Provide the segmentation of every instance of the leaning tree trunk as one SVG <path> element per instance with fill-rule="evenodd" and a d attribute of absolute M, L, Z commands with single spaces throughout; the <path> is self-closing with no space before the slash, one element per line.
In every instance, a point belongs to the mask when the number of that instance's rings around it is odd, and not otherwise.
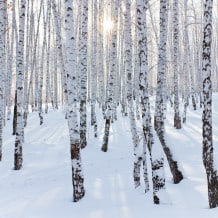
<path fill-rule="evenodd" d="M 151 123 L 150 106 L 149 96 L 148 89 L 148 64 L 147 55 L 148 51 L 147 44 L 148 43 L 147 38 L 147 28 L 146 13 L 148 4 L 148 0 L 137 0 L 137 20 L 138 32 L 139 64 L 140 68 L 139 81 L 139 86 L 141 101 L 141 106 L 143 123 L 142 124 L 144 139 L 144 156 L 146 148 L 148 148 L 150 155 L 152 171 L 153 191 L 153 200 L 155 204 L 159 204 L 161 200 L 160 192 L 164 190 L 165 188 L 164 164 L 164 159 L 161 150 L 157 147 L 157 143 L 154 143 L 154 139 L 152 127 Z"/>
<path fill-rule="evenodd" d="M 211 54 L 212 32 L 212 12 L 213 0 L 206 0 L 204 7 L 204 25 L 203 48 L 203 53 L 202 57 L 203 59 L 202 63 L 203 83 L 203 114 L 202 118 L 203 124 L 203 161 L 207 176 L 209 204 L 210 208 L 214 208 L 218 206 L 218 178 L 217 171 L 214 165 L 213 148 L 212 119 L 212 92 L 211 69 Z"/>
<path fill-rule="evenodd" d="M 73 28 L 74 30 L 73 7 L 73 0 L 65 0 L 65 17 L 66 39 L 66 63 L 67 83 L 68 105 L 68 123 L 70 138 L 71 151 L 72 171 L 73 195 L 73 201 L 76 202 L 80 200 L 85 195 L 84 182 L 84 177 L 82 172 L 81 157 L 80 152 L 81 148 L 80 143 L 79 126 L 78 122 L 77 103 L 78 102 L 77 93 L 76 73 L 75 71 L 76 67 L 75 46 L 75 38 Z"/>
<path fill-rule="evenodd" d="M 168 0 L 160 0 L 160 32 L 159 53 L 158 64 L 157 85 L 156 99 L 155 106 L 155 111 L 154 126 L 158 136 L 161 143 L 169 164 L 171 172 L 173 176 L 174 183 L 179 183 L 183 178 L 182 172 L 179 169 L 177 161 L 174 159 L 172 151 L 169 146 L 166 142 L 166 135 L 164 121 L 164 111 L 166 100 L 166 87 L 165 83 L 166 71 L 166 55 L 167 31 L 168 9 Z"/>

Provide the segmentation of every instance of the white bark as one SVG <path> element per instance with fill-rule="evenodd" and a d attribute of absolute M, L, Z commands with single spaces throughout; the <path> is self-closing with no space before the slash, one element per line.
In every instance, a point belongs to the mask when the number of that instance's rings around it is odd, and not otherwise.
<path fill-rule="evenodd" d="M 97 2 L 98 1 L 94 0 L 92 2 L 92 29 L 91 34 L 92 32 L 91 41 L 92 39 L 91 52 L 91 79 L 90 77 L 91 83 L 91 124 L 94 128 L 94 134 L 96 138 L 97 136 L 97 123 L 95 107 L 97 98 L 97 94 L 96 90 L 98 89 L 97 76 L 97 30 L 98 32 L 97 25 Z"/>
<path fill-rule="evenodd" d="M 105 99 L 105 75 L 104 62 L 105 60 L 101 61 L 104 56 L 103 37 L 103 15 L 104 1 L 99 1 L 98 4 L 98 23 L 97 25 L 98 29 L 97 34 L 98 32 L 97 39 L 98 37 L 97 44 L 97 68 L 98 76 L 97 74 L 98 82 L 98 98 L 99 104 L 104 105 Z"/>
<path fill-rule="evenodd" d="M 76 67 L 75 46 L 75 37 L 74 33 L 73 6 L 73 0 L 65 0 L 65 18 L 66 40 L 66 66 L 67 79 L 68 109 L 68 123 L 70 138 L 71 150 L 72 172 L 72 181 L 74 190 L 73 193 L 73 198 L 74 202 L 78 201 L 84 196 L 85 192 L 83 184 L 84 183 L 84 179 L 82 171 L 81 159 L 80 152 L 80 138 L 79 131 L 78 114 L 76 105 L 78 100 L 77 95 L 77 90 L 76 75 L 75 71 Z"/>
<path fill-rule="evenodd" d="M 86 106 L 87 94 L 87 58 L 88 52 L 87 54 L 88 38 L 88 0 L 83 0 L 82 3 L 81 32 L 79 49 L 80 55 L 80 105 L 80 138 L 81 148 L 85 148 L 87 144 L 86 134 L 87 128 L 87 110 Z"/>
<path fill-rule="evenodd" d="M 44 124 L 43 123 L 43 118 L 42 101 L 43 83 L 44 67 L 44 60 L 46 48 L 47 38 L 47 33 L 46 35 L 47 29 L 48 13 L 49 9 L 48 8 L 45 14 L 45 8 L 43 4 L 43 21 L 44 25 L 43 42 L 41 54 L 40 72 L 39 85 L 38 102 L 38 110 L 40 121 L 40 125 Z"/>
<path fill-rule="evenodd" d="M 109 64 L 110 65 L 108 74 L 108 80 L 106 94 L 106 108 L 105 133 L 103 141 L 102 150 L 102 151 L 106 152 L 108 149 L 108 140 L 110 129 L 110 122 L 111 124 L 114 108 L 114 88 L 116 79 L 115 77 L 117 69 L 117 31 L 118 11 L 118 0 L 113 0 L 111 3 L 112 9 L 111 13 L 111 17 L 114 23 L 113 28 L 111 31 L 111 39 L 110 43 Z"/>
<path fill-rule="evenodd" d="M 10 30 L 9 30 L 8 13 L 7 16 L 7 22 L 5 25 L 7 30 L 8 30 L 6 34 L 7 34 L 7 51 L 6 49 L 7 55 L 7 71 L 6 88 L 6 93 L 7 111 L 7 120 L 10 120 L 11 114 L 11 109 L 12 101 L 11 97 L 12 79 L 12 70 L 14 46 L 14 31 L 13 24 Z M 7 11 L 6 12 L 7 14 Z"/>
<path fill-rule="evenodd" d="M 165 110 L 164 112 L 166 101 L 166 86 L 165 82 L 166 74 L 166 56 L 167 52 L 166 48 L 167 36 L 168 12 L 168 0 L 160 0 L 160 39 L 158 51 L 158 65 L 157 84 L 157 88 L 155 106 L 155 111 L 154 126 L 157 134 L 161 143 L 169 164 L 171 172 L 173 176 L 174 183 L 179 183 L 183 178 L 183 176 L 179 168 L 178 169 L 178 164 L 173 155 L 172 150 L 168 144 L 167 145 L 166 140 L 165 123 L 164 125 L 165 117 Z"/>
<path fill-rule="evenodd" d="M 137 16 L 138 34 L 139 62 L 140 68 L 139 81 L 139 85 L 141 100 L 142 115 L 143 123 L 142 123 L 144 139 L 144 144 L 143 148 L 144 152 L 144 160 L 146 156 L 146 149 L 148 149 L 150 154 L 152 171 L 153 191 L 153 199 L 155 204 L 159 204 L 161 200 L 161 194 L 160 196 L 161 191 L 165 190 L 164 162 L 164 159 L 160 151 L 160 155 L 153 155 L 160 149 L 155 142 L 154 144 L 152 125 L 151 124 L 150 106 L 148 88 L 148 67 L 147 52 L 148 54 L 147 47 L 147 26 L 146 15 L 148 0 L 137 0 Z M 146 175 L 146 167 L 144 167 L 144 175 Z M 147 182 L 146 176 L 144 181 Z M 145 186 L 148 187 L 147 183 Z"/>
<path fill-rule="evenodd" d="M 189 59 L 187 53 L 188 55 L 188 43 L 187 45 L 188 39 L 188 24 L 187 9 L 188 0 L 185 0 L 184 3 L 184 37 L 183 41 L 184 47 L 184 62 L 183 66 L 184 74 L 184 83 L 183 81 L 184 89 L 184 106 L 183 119 L 183 123 L 187 122 L 186 121 L 186 114 L 188 105 L 189 97 L 188 75 L 189 75 Z"/>
<path fill-rule="evenodd" d="M 24 129 L 23 122 L 23 87 L 24 67 L 24 36 L 25 18 L 26 0 L 20 0 L 19 15 L 19 35 L 18 48 L 16 60 L 17 70 L 16 90 L 17 94 L 17 122 L 16 127 L 17 125 L 16 134 L 15 144 L 14 159 L 14 168 L 15 170 L 19 170 L 22 166 L 23 158 L 22 152 L 23 132 L 23 127 Z"/>
<path fill-rule="evenodd" d="M 4 62 L 3 58 L 4 54 L 4 41 L 5 29 L 4 16 L 4 12 L 5 8 L 4 5 L 4 1 L 2 0 L 0 0 L 0 162 L 2 159 L 2 147 L 3 139 L 2 139 L 4 116 L 4 98 L 5 100 L 4 93 L 4 67 L 3 69 L 4 63 L 2 62 Z"/>
<path fill-rule="evenodd" d="M 65 104 L 67 101 L 67 84 L 66 80 L 65 63 L 63 53 L 63 46 L 61 33 L 60 14 L 58 12 L 57 7 L 55 1 L 52 0 L 51 3 L 53 13 L 54 17 L 55 34 L 56 36 L 56 44 L 58 53 L 58 57 L 60 65 L 61 74 L 62 84 L 64 99 Z"/>
<path fill-rule="evenodd" d="M 179 48 L 179 23 L 178 16 L 179 18 L 178 7 L 178 0 L 173 0 L 173 62 L 174 80 L 174 127 L 178 129 L 182 128 L 181 127 L 181 120 L 179 110 L 179 98 L 178 81 L 178 71 L 179 73 L 178 66 Z"/>
<path fill-rule="evenodd" d="M 212 84 L 211 77 L 212 73 L 211 68 L 211 55 L 212 47 L 211 49 L 212 37 L 212 18 L 213 0 L 205 0 L 204 7 L 204 24 L 203 47 L 202 63 L 203 83 L 203 112 L 202 119 L 203 125 L 202 129 L 203 139 L 203 161 L 205 168 L 207 176 L 208 188 L 208 192 L 209 204 L 210 208 L 218 207 L 218 177 L 217 170 L 214 165 L 213 141 L 212 116 Z"/>

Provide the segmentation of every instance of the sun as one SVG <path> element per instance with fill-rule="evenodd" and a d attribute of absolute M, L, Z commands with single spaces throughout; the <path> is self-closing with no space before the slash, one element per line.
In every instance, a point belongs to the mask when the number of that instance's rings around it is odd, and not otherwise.
<path fill-rule="evenodd" d="M 113 21 L 111 19 L 107 18 L 106 18 L 103 23 L 104 28 L 106 32 L 109 32 L 113 29 L 114 25 Z"/>

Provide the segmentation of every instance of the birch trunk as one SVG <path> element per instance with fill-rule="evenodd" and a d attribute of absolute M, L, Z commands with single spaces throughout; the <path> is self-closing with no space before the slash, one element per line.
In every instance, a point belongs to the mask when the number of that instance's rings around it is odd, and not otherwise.
<path fill-rule="evenodd" d="M 152 170 L 153 192 L 153 200 L 155 204 L 159 204 L 161 200 L 160 191 L 165 189 L 164 163 L 164 159 L 161 152 L 156 143 L 154 143 L 152 126 L 151 123 L 150 106 L 148 88 L 148 67 L 147 52 L 148 54 L 147 47 L 147 26 L 146 15 L 148 4 L 148 0 L 137 0 L 137 18 L 138 32 L 139 64 L 140 68 L 139 81 L 139 87 L 141 99 L 141 103 L 142 117 L 143 121 L 142 126 L 144 138 L 144 153 L 146 152 L 146 148 L 148 148 L 150 154 Z"/>
<path fill-rule="evenodd" d="M 183 178 L 182 172 L 181 171 L 178 166 L 178 164 L 173 155 L 172 151 L 169 146 L 166 142 L 166 135 L 164 121 L 165 121 L 164 116 L 164 110 L 166 102 L 166 86 L 165 82 L 166 72 L 166 53 L 167 33 L 168 11 L 168 0 L 160 0 L 160 39 L 158 53 L 159 53 L 158 62 L 157 86 L 156 98 L 155 103 L 155 111 L 154 126 L 166 156 L 170 167 L 171 172 L 173 176 L 174 183 L 179 183 Z"/>
<path fill-rule="evenodd" d="M 183 123 L 187 122 L 186 121 L 186 117 L 187 109 L 189 101 L 189 89 L 188 84 L 189 66 L 188 51 L 188 43 L 187 45 L 188 37 L 188 18 L 187 13 L 188 7 L 187 9 L 188 0 L 185 0 L 184 3 L 184 37 L 183 41 L 184 43 L 184 62 L 183 66 L 184 70 L 184 104 L 183 119 Z"/>
<path fill-rule="evenodd" d="M 98 20 L 98 24 L 97 24 L 99 29 L 97 37 L 98 38 L 97 43 L 97 58 L 98 82 L 99 83 L 98 88 L 98 101 L 101 107 L 104 104 L 105 100 L 105 74 L 104 65 L 104 61 L 102 62 L 101 60 L 104 55 L 103 38 L 103 14 L 104 2 L 103 0 L 98 2 L 98 16 L 99 14 Z"/>
<path fill-rule="evenodd" d="M 108 82 L 106 94 L 106 107 L 107 107 L 105 115 L 106 116 L 105 123 L 105 130 L 104 134 L 103 143 L 101 150 L 106 153 L 108 149 L 108 141 L 110 129 L 110 125 L 112 120 L 113 108 L 114 95 L 115 77 L 115 73 L 117 70 L 117 31 L 118 11 L 118 0 L 114 0 L 111 2 L 112 8 L 112 10 L 111 17 L 114 23 L 113 28 L 111 31 L 111 40 L 110 44 L 109 65 L 110 65 L 109 69 Z"/>
<path fill-rule="evenodd" d="M 23 158 L 22 150 L 23 134 L 23 127 L 24 129 L 23 122 L 23 87 L 24 67 L 24 36 L 25 18 L 26 0 L 20 0 L 19 13 L 19 35 L 18 50 L 16 59 L 17 71 L 16 89 L 17 95 L 17 122 L 16 127 L 17 125 L 16 134 L 15 144 L 14 159 L 14 169 L 16 170 L 20 170 L 22 166 Z"/>
<path fill-rule="evenodd" d="M 82 149 L 86 147 L 87 143 L 86 135 L 87 127 L 87 110 L 86 106 L 87 94 L 87 58 L 88 52 L 87 54 L 88 36 L 88 0 L 83 0 L 82 9 L 81 28 L 81 35 L 79 48 L 80 56 L 80 139 L 81 147 Z"/>
<path fill-rule="evenodd" d="M 51 17 L 51 13 L 50 9 L 51 5 L 50 1 L 48 1 L 48 13 L 47 26 L 48 30 L 47 37 L 47 44 L 46 61 L 46 89 L 45 106 L 45 113 L 48 113 L 49 94 L 50 86 L 50 57 L 51 35 L 51 20 L 50 22 Z M 59 37 L 58 40 L 61 40 Z M 61 31 L 58 29 L 57 27 L 58 31 Z M 65 86 L 64 90 L 66 88 Z M 58 35 L 61 33 L 57 34 Z M 61 49 L 60 47 L 59 50 Z M 56 25 L 58 25 L 57 23 Z M 60 50 L 59 52 L 61 52 Z M 64 71 L 63 72 L 64 74 Z"/>
<path fill-rule="evenodd" d="M 72 173 L 73 195 L 73 201 L 76 202 L 80 200 L 85 195 L 84 182 L 84 177 L 82 172 L 82 168 L 80 150 L 80 140 L 79 129 L 77 109 L 76 105 L 78 101 L 77 94 L 76 72 L 75 71 L 76 67 L 75 46 L 74 24 L 73 13 L 73 0 L 65 0 L 65 19 L 66 41 L 66 70 L 67 76 L 68 112 L 68 123 L 70 138 L 71 153 L 72 169 Z"/>
<path fill-rule="evenodd" d="M 47 36 L 46 32 L 47 28 L 48 14 L 49 9 L 47 9 L 47 13 L 45 13 L 45 8 L 43 4 L 43 20 L 44 26 L 43 41 L 41 57 L 40 70 L 39 86 L 38 103 L 38 110 L 40 122 L 40 125 L 42 125 L 44 120 L 43 119 L 42 101 L 43 84 L 43 80 L 44 66 L 44 61 L 46 46 L 46 41 L 47 43 L 46 36 Z"/>
<path fill-rule="evenodd" d="M 7 23 L 5 24 L 7 29 L 7 65 L 7 77 L 6 82 L 7 80 L 6 89 L 7 89 L 6 92 L 7 112 L 7 120 L 10 120 L 11 116 L 11 109 L 12 101 L 11 97 L 12 87 L 12 67 L 13 61 L 14 43 L 14 31 L 13 24 L 11 30 L 9 30 L 8 14 L 6 10 L 7 16 Z"/>
<path fill-rule="evenodd" d="M 18 52 L 18 36 L 17 25 L 16 18 L 15 14 L 16 16 L 15 4 L 15 0 L 13 0 L 13 4 L 12 9 L 13 7 L 12 22 L 12 27 L 14 31 L 14 35 L 16 42 L 15 40 L 16 44 L 15 42 L 16 48 L 16 56 Z M 14 110 L 13 121 L 13 130 L 12 134 L 14 135 L 16 134 L 17 122 L 17 93 L 15 89 L 14 102 L 14 107 L 13 112 Z M 17 70 L 17 63 L 16 65 L 16 72 Z"/>
<path fill-rule="evenodd" d="M 4 39 L 5 31 L 4 12 L 5 9 L 4 2 L 3 0 L 0 0 L 0 162 L 2 159 L 2 148 L 3 138 L 2 140 L 4 117 L 4 98 L 5 100 L 4 93 L 4 67 L 3 69 L 4 63 L 3 64 L 4 60 L 3 61 L 4 54 Z"/>
<path fill-rule="evenodd" d="M 54 62 L 54 101 L 53 99 L 54 105 L 54 109 L 58 110 L 58 76 L 57 67 L 58 69 L 57 62 L 57 56 L 55 52 L 54 52 L 53 56 Z"/>
<path fill-rule="evenodd" d="M 96 97 L 97 99 L 96 93 L 97 95 L 96 89 L 98 89 L 97 77 L 97 2 L 98 1 L 94 0 L 92 2 L 92 38 L 91 55 L 92 53 L 91 60 L 91 79 L 90 77 L 91 83 L 91 124 L 94 128 L 94 134 L 96 138 L 97 136 L 97 122 L 95 106 L 96 102 Z"/>
<path fill-rule="evenodd" d="M 125 3 L 125 9 L 124 16 L 125 20 L 124 24 L 124 32 L 125 52 L 125 65 L 127 81 L 127 101 L 128 101 L 130 124 L 131 128 L 132 138 L 134 146 L 134 166 L 133 175 L 135 184 L 135 188 L 137 188 L 140 184 L 140 170 L 142 159 L 142 154 L 140 154 L 139 143 L 140 142 L 138 132 L 137 134 L 137 129 L 135 116 L 133 104 L 133 76 L 132 55 L 132 40 L 131 19 L 131 2 L 130 0 L 126 0 Z M 147 189 L 146 192 L 148 191 Z"/>
<path fill-rule="evenodd" d="M 54 24 L 55 28 L 56 42 L 58 57 L 60 65 L 61 75 L 62 84 L 64 99 L 64 103 L 67 103 L 67 87 L 65 67 L 65 63 L 63 53 L 63 46 L 61 33 L 60 24 L 60 14 L 58 12 L 57 7 L 55 1 L 52 1 L 51 4 L 52 9 L 54 17 Z"/>
<path fill-rule="evenodd" d="M 212 27 L 212 18 L 213 0 L 205 0 L 204 7 L 204 22 L 203 45 L 203 53 L 202 57 L 203 59 L 202 63 L 203 83 L 203 114 L 202 119 L 203 125 L 202 129 L 203 139 L 203 161 L 207 176 L 208 188 L 208 192 L 209 204 L 210 208 L 218 207 L 218 178 L 217 171 L 214 165 L 213 141 L 212 122 L 212 88 L 211 73 L 212 75 L 211 68 L 211 59 Z"/>
<path fill-rule="evenodd" d="M 179 17 L 178 10 L 178 0 L 173 0 L 173 61 L 174 79 L 174 127 L 177 129 L 181 129 L 181 120 L 179 112 L 179 98 L 178 81 L 178 67 L 179 43 L 179 26 L 178 15 Z"/>

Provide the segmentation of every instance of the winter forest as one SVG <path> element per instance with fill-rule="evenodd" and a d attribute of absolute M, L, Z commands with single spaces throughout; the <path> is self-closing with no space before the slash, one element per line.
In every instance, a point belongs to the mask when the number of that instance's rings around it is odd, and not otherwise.
<path fill-rule="evenodd" d="M 69 218 L 134 218 L 143 217 L 214 218 L 218 216 L 218 66 L 218 2 L 211 0 L 0 0 L 0 194 L 0 218 Z"/>

